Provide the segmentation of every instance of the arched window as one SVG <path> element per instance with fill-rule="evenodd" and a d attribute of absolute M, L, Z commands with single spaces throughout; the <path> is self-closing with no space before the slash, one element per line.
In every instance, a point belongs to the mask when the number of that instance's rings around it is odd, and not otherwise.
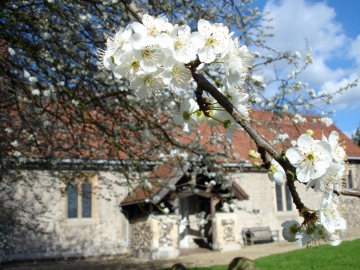
<path fill-rule="evenodd" d="M 67 189 L 68 207 L 68 218 L 78 218 L 78 188 L 74 180 L 73 179 L 69 185 L 68 185 Z"/>
<path fill-rule="evenodd" d="M 99 174 L 86 172 L 82 173 L 74 174 L 70 176 L 63 176 L 63 189 L 64 191 L 62 199 L 62 210 L 64 222 L 62 224 L 65 226 L 86 226 L 99 224 L 99 217 L 98 182 Z"/>
<path fill-rule="evenodd" d="M 93 193 L 93 183 L 86 178 L 82 179 L 77 179 L 77 181 L 73 180 L 68 184 L 67 188 L 67 219 L 93 218 L 93 197 L 92 199 Z"/>
<path fill-rule="evenodd" d="M 88 180 L 85 180 L 83 184 L 81 186 L 82 192 L 81 196 L 82 210 L 82 218 L 91 218 L 92 216 L 92 187 Z"/>

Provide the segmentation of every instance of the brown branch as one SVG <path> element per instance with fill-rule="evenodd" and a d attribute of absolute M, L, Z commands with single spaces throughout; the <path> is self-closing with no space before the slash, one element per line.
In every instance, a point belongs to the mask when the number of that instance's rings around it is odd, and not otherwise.
<path fill-rule="evenodd" d="M 121 0 L 121 1 L 129 12 L 134 16 L 139 23 L 143 23 L 142 20 L 143 15 L 145 14 L 144 10 L 140 8 L 131 0 Z"/>
<path fill-rule="evenodd" d="M 299 195 L 296 190 L 295 184 L 294 183 L 296 179 L 296 170 L 290 163 L 286 157 L 284 152 L 280 152 L 262 137 L 262 136 L 255 128 L 251 126 L 250 122 L 241 115 L 233 105 L 223 94 L 218 91 L 216 87 L 211 84 L 203 75 L 197 73 L 195 68 L 191 68 L 193 78 L 196 82 L 198 87 L 198 91 L 205 91 L 212 95 L 217 101 L 234 119 L 237 123 L 241 125 L 254 141 L 256 144 L 266 167 L 270 167 L 270 160 L 266 152 L 267 152 L 277 161 L 278 161 L 287 173 L 287 184 L 293 197 L 293 201 L 300 213 L 305 218 L 305 222 L 310 220 L 311 213 L 308 212 L 307 209 L 302 202 Z"/>
<path fill-rule="evenodd" d="M 342 195 L 351 196 L 360 198 L 360 191 L 358 190 L 351 189 L 345 188 L 339 193 Z"/>
<path fill-rule="evenodd" d="M 263 148 L 272 156 L 278 161 L 281 157 L 281 152 L 279 151 L 266 141 L 258 131 L 251 126 L 250 122 L 241 115 L 233 105 L 223 94 L 218 91 L 216 87 L 211 84 L 203 75 L 199 74 L 192 68 L 192 75 L 197 84 L 198 88 L 211 94 L 217 101 L 234 119 L 238 124 L 240 124 L 255 142 L 258 148 Z"/>

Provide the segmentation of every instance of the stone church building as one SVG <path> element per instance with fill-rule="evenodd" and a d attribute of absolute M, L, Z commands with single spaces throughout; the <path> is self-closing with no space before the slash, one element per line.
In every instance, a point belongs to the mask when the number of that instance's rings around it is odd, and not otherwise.
<path fill-rule="evenodd" d="M 22 229 L 10 230 L 8 237 L 11 241 L 3 246 L 2 253 L 5 261 L 14 260 L 124 254 L 144 258 L 159 259 L 176 257 L 184 250 L 202 247 L 220 251 L 231 250 L 239 250 L 244 247 L 243 228 L 270 227 L 275 240 L 282 240 L 281 225 L 284 221 L 291 219 L 301 221 L 286 185 L 279 186 L 269 180 L 266 170 L 253 166 L 253 160 L 249 160 L 247 154 L 250 149 L 256 149 L 255 145 L 244 131 L 237 131 L 233 140 L 235 149 L 242 159 L 236 160 L 217 160 L 212 163 L 204 164 L 208 169 L 207 173 L 199 174 L 189 165 L 181 166 L 172 161 L 163 164 L 149 163 L 144 165 L 141 173 L 137 172 L 132 174 L 137 181 L 130 180 L 120 171 L 112 170 L 110 164 L 95 161 L 81 171 L 66 171 L 67 160 L 62 160 L 65 169 L 60 174 L 40 165 L 38 160 L 24 160 L 24 169 L 18 172 L 27 178 L 39 180 L 31 182 L 31 189 L 26 188 L 20 180 L 12 185 L 13 197 L 22 201 L 22 216 L 15 217 L 23 224 Z M 285 140 L 285 145 L 289 146 L 291 140 L 295 140 L 308 129 L 315 131 L 315 138 L 321 139 L 322 132 L 327 136 L 335 129 L 346 146 L 349 175 L 344 181 L 344 187 L 360 188 L 360 148 L 354 144 L 334 125 L 327 127 L 317 122 L 318 117 L 310 116 L 307 122 L 295 125 L 290 119 L 284 118 L 279 124 L 280 130 L 288 135 L 290 140 Z M 360 213 L 357 198 L 340 196 L 340 209 L 349 227 L 357 227 L 360 221 Z M 278 135 L 260 124 L 271 121 L 273 117 L 272 113 L 254 111 L 251 116 L 266 139 L 275 141 Z M 319 207 L 322 196 L 311 191 L 305 191 L 305 186 L 297 183 L 298 191 L 308 207 L 315 209 Z M 213 181 L 213 175 L 220 175 L 232 181 L 231 185 L 224 189 Z M 2 181 L 2 192 L 6 192 L 6 181 Z"/>

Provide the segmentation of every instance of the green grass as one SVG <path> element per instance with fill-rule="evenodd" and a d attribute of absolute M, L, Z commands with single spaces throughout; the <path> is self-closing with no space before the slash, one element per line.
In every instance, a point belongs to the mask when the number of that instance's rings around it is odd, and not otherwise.
<path fill-rule="evenodd" d="M 289 270 L 293 269 L 300 270 L 318 269 L 325 270 L 347 270 L 360 269 L 360 239 L 352 241 L 346 241 L 336 247 L 325 244 L 315 247 L 310 247 L 305 249 L 301 249 L 289 252 L 260 258 L 255 260 L 255 265 L 261 270 L 268 270 L 272 269 L 281 270 Z M 226 270 L 228 265 L 218 265 L 216 266 L 206 267 L 188 268 L 188 270 Z"/>
<path fill-rule="evenodd" d="M 347 270 L 359 269 L 360 265 L 360 258 L 359 254 L 360 246 L 360 239 L 357 240 L 344 242 L 336 247 L 324 244 L 316 247 L 313 247 L 265 257 L 255 260 L 255 265 L 262 270 L 270 269 L 285 270 L 293 269 L 300 270 L 304 269 L 338 270 L 336 269 Z"/>

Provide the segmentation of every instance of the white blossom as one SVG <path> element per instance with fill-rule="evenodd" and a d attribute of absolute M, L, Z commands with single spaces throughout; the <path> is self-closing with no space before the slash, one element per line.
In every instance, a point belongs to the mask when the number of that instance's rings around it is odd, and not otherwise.
<path fill-rule="evenodd" d="M 292 221 L 286 221 L 281 224 L 282 228 L 283 226 L 282 234 L 285 240 L 289 241 L 290 242 L 294 242 L 298 240 L 296 237 L 296 235 L 301 229 L 300 223 L 294 220 L 290 220 Z"/>
<path fill-rule="evenodd" d="M 303 117 L 299 114 L 295 114 L 292 119 L 293 122 L 297 124 L 300 123 L 306 122 L 307 121 L 306 118 Z"/>
<path fill-rule="evenodd" d="M 165 69 L 162 75 L 163 80 L 166 85 L 170 86 L 173 91 L 177 91 L 181 89 L 186 89 L 189 83 L 192 78 L 191 71 L 187 68 L 186 68 L 184 64 L 177 61 L 173 56 L 170 56 L 165 59 L 164 64 L 164 69 Z"/>
<path fill-rule="evenodd" d="M 332 125 L 333 124 L 333 120 L 332 119 L 327 117 L 324 117 L 320 119 L 320 123 L 321 122 L 324 124 L 328 127 Z"/>
<path fill-rule="evenodd" d="M 9 134 L 13 133 L 13 131 L 10 127 L 6 127 L 8 128 L 5 128 L 5 131 Z"/>
<path fill-rule="evenodd" d="M 229 31 L 228 27 L 227 27 L 217 23 L 212 25 L 208 20 L 200 19 L 198 23 L 198 32 L 194 32 L 190 35 L 190 39 L 194 46 L 199 48 L 198 54 L 200 61 L 205 63 L 209 63 L 213 62 L 218 54 L 222 53 L 228 49 L 229 45 Z"/>
<path fill-rule="evenodd" d="M 10 143 L 14 148 L 16 148 L 18 147 L 18 141 L 16 140 Z"/>
<path fill-rule="evenodd" d="M 15 50 L 10 47 L 8 48 L 8 52 L 9 52 L 11 56 L 15 55 Z"/>
<path fill-rule="evenodd" d="M 41 95 L 40 94 L 40 93 L 39 89 L 35 89 L 31 91 L 32 95 L 37 96 Z"/>
<path fill-rule="evenodd" d="M 153 18 L 152 16 L 145 14 L 142 19 L 143 24 L 136 22 L 132 23 L 132 28 L 135 33 L 130 37 L 130 42 L 134 49 L 140 50 L 148 46 L 154 45 L 158 45 L 162 47 L 162 48 L 166 48 L 170 46 L 172 42 L 172 39 L 169 34 L 173 27 L 168 21 L 168 19 L 164 17 Z"/>
<path fill-rule="evenodd" d="M 191 42 L 189 38 L 190 38 L 191 30 L 189 26 L 187 25 L 183 25 L 181 26 L 175 25 L 170 35 L 172 39 L 172 43 L 170 45 L 165 51 L 169 57 L 169 55 L 172 55 L 178 62 L 187 63 L 195 59 L 196 57 L 197 49 Z"/>
<path fill-rule="evenodd" d="M 270 167 L 268 171 L 268 177 L 271 181 L 277 183 L 275 184 L 281 185 L 285 182 L 286 178 L 286 175 L 284 170 L 280 164 L 274 159 L 273 160 L 272 158 Z"/>
<path fill-rule="evenodd" d="M 131 80 L 129 88 L 132 89 L 136 89 L 138 97 L 142 99 L 147 97 L 149 92 L 150 93 L 155 93 L 160 92 L 164 89 L 164 85 L 160 76 L 157 76 L 164 70 L 160 69 L 159 69 L 152 73 L 139 72 L 136 77 L 135 77 Z"/>
<path fill-rule="evenodd" d="M 314 191 L 319 192 L 324 192 L 336 190 L 336 191 L 340 192 L 342 188 L 342 179 L 344 176 L 345 172 L 345 168 L 342 164 L 331 163 L 330 167 L 326 170 L 325 174 L 318 178 L 312 179 L 307 183 L 307 185 L 306 189 L 309 189 L 310 187 L 314 187 Z"/>
<path fill-rule="evenodd" d="M 196 118 L 196 113 L 199 109 L 199 108 L 195 100 L 191 99 L 185 99 L 181 105 L 180 110 L 180 114 L 174 114 L 173 118 L 175 123 L 182 126 L 184 131 L 190 133 L 192 130 L 192 125 L 197 126 L 195 127 L 199 126 L 198 122 Z"/>
<path fill-rule="evenodd" d="M 227 76 L 226 78 L 229 84 L 231 85 L 235 83 L 242 85 L 244 82 L 248 69 L 253 63 L 253 57 L 250 53 L 246 46 L 244 45 L 240 47 L 239 42 L 239 38 L 235 38 L 234 40 L 230 39 L 228 50 L 222 53 L 222 60 L 224 63 L 224 71 Z"/>
<path fill-rule="evenodd" d="M 343 163 L 346 159 L 346 153 L 344 149 L 339 143 L 339 133 L 335 131 L 332 131 L 327 139 L 324 135 L 323 133 L 322 138 L 322 140 L 327 142 L 330 144 L 331 148 L 331 155 L 334 161 L 334 162 Z"/>
<path fill-rule="evenodd" d="M 30 76 L 29 79 L 30 83 L 36 83 L 38 81 L 37 77 L 33 76 Z"/>
<path fill-rule="evenodd" d="M 106 54 L 111 56 L 113 58 L 113 62 L 118 65 L 121 63 L 120 59 L 123 53 L 132 49 L 132 47 L 130 43 L 130 38 L 132 33 L 132 29 L 130 24 L 125 28 L 121 28 L 116 32 L 114 36 L 109 36 L 107 40 L 107 45 Z"/>
<path fill-rule="evenodd" d="M 289 135 L 286 133 L 282 134 L 280 134 L 277 136 L 277 140 L 278 140 L 282 142 L 286 141 L 284 140 L 289 140 Z"/>
<path fill-rule="evenodd" d="M 297 177 L 300 182 L 306 183 L 312 179 L 318 178 L 324 174 L 329 167 L 331 163 L 331 147 L 329 143 L 322 141 L 314 140 L 310 135 L 306 134 L 302 134 L 297 141 L 297 147 L 292 147 L 286 151 L 286 155 L 290 162 L 296 169 Z"/>
<path fill-rule="evenodd" d="M 340 213 L 337 208 L 338 202 L 338 196 L 331 191 L 326 193 L 326 194 L 321 204 L 319 211 L 319 221 L 324 228 L 324 235 L 325 239 L 329 241 L 331 245 L 336 245 L 340 244 L 342 238 L 345 234 L 346 230 L 346 221 L 341 217 Z"/>

